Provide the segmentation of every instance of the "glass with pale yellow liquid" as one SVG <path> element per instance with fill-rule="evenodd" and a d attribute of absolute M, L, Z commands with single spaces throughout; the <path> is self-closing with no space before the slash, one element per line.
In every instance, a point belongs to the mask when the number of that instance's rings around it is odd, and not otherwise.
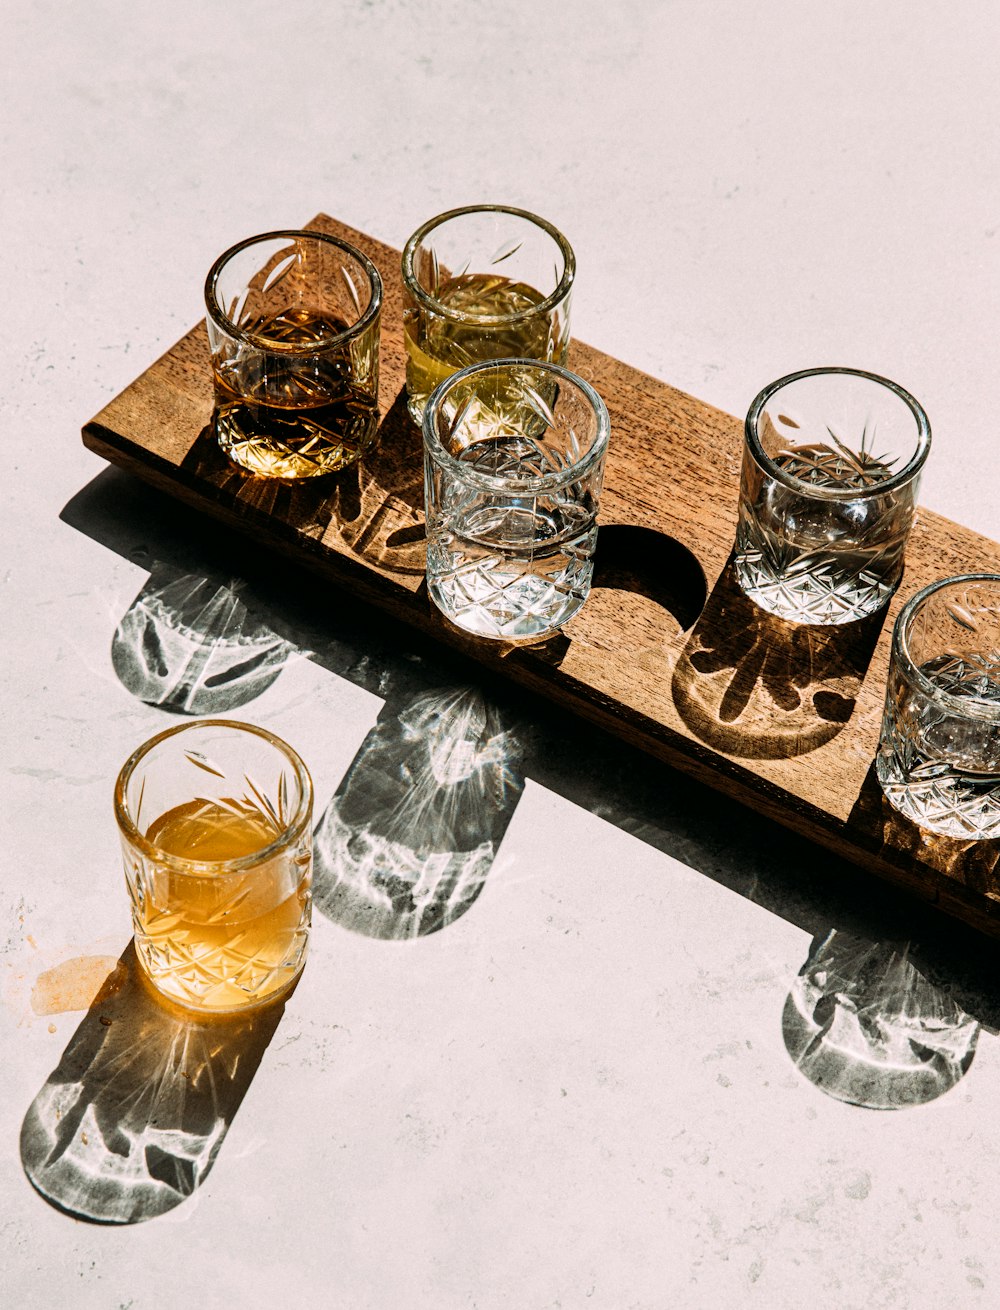
<path fill-rule="evenodd" d="M 570 341 L 570 300 L 575 271 L 575 254 L 563 235 L 550 223 L 526 211 L 503 206 L 477 206 L 447 211 L 424 224 L 407 240 L 402 259 L 408 410 L 419 423 L 429 397 L 438 385 L 462 368 L 485 361 L 514 358 L 564 364 Z"/>
<path fill-rule="evenodd" d="M 304 763 L 288 745 L 262 728 L 230 720 L 201 720 L 169 729 L 140 746 L 124 765 L 115 788 L 115 808 L 132 911 L 137 958 L 155 989 L 176 1003 L 198 1012 L 231 1012 L 278 998 L 292 987 L 305 963 L 311 917 L 312 841 L 312 783 Z"/>

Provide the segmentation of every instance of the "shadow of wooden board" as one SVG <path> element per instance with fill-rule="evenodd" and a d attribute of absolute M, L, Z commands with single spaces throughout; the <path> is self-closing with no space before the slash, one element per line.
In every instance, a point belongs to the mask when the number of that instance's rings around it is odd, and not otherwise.
<path fill-rule="evenodd" d="M 444 622 L 427 598 L 423 580 L 421 435 L 405 413 L 400 253 L 321 214 L 308 226 L 346 239 L 371 256 L 385 281 L 381 352 L 379 444 L 359 468 L 298 485 L 261 481 L 230 467 L 211 438 L 212 380 L 204 323 L 195 327 L 82 429 L 85 445 L 100 456 L 324 576 L 331 583 L 449 645 L 991 935 L 1000 936 L 1000 843 L 935 839 L 896 815 L 881 797 L 871 766 L 878 739 L 892 623 L 904 600 L 935 578 L 973 571 L 1000 571 L 1000 544 L 923 509 L 911 538 L 903 583 L 883 617 L 837 630 L 794 627 L 763 616 L 733 586 L 730 566 L 742 445 L 742 422 L 577 341 L 568 362 L 605 397 L 612 423 L 594 589 L 584 609 L 558 636 L 536 646 L 514 646 L 471 638 Z"/>

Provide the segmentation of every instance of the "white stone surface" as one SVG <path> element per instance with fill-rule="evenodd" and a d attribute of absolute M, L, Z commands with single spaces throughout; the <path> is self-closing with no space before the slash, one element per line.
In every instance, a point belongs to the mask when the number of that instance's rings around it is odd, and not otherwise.
<path fill-rule="evenodd" d="M 204 270 L 232 240 L 325 211 L 399 246 L 420 220 L 452 205 L 500 198 L 547 214 L 577 250 L 576 335 L 734 413 L 774 376 L 818 363 L 848 363 L 893 376 L 925 403 L 935 433 L 923 501 L 991 536 L 1000 535 L 995 424 L 1000 283 L 1000 11 L 994 3 L 715 3 L 354 0 L 76 5 L 14 0 L 3 15 L 0 225 L 4 246 L 3 713 L 4 796 L 0 877 L 0 1305 L 104 1310 L 327 1305 L 359 1310 L 541 1310 L 741 1306 L 891 1307 L 990 1306 L 999 1303 L 996 986 L 963 935 L 921 926 L 942 961 L 937 979 L 986 1024 L 969 1074 L 937 1102 L 888 1114 L 835 1102 L 797 1073 L 782 1044 L 781 1008 L 813 934 L 847 924 L 876 938 L 896 935 L 906 906 L 771 828 L 637 756 L 553 718 L 528 763 L 528 780 L 481 896 L 455 924 L 414 942 L 375 941 L 317 915 L 310 962 L 202 1187 L 170 1214 L 133 1227 L 90 1226 L 49 1207 L 25 1179 L 17 1147 L 21 1122 L 84 1014 L 35 1015 L 30 991 L 40 972 L 72 957 L 121 953 L 129 926 L 109 797 L 116 770 L 133 745 L 174 718 L 133 698 L 111 668 L 111 637 L 157 558 L 202 548 L 186 544 L 187 520 L 114 478 L 101 483 L 122 517 L 67 509 L 103 468 L 80 444 L 79 427 L 198 318 Z M 319 591 L 298 643 L 311 650 L 243 712 L 293 740 L 316 772 L 318 798 L 331 796 L 399 678 L 433 685 L 435 655 L 400 636 L 378 679 L 362 662 L 386 633 Z"/>

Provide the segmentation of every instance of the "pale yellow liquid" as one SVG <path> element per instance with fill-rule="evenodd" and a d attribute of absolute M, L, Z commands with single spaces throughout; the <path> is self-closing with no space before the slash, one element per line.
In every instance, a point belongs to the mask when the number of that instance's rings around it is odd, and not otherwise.
<path fill-rule="evenodd" d="M 182 1004 L 196 1009 L 227 1010 L 262 1001 L 289 986 L 304 960 L 309 918 L 309 859 L 288 848 L 245 872 L 217 874 L 194 869 L 190 875 L 159 867 L 147 879 L 146 895 L 136 899 L 136 941 L 138 953 L 156 986 Z M 229 861 L 257 853 L 274 841 L 278 830 L 261 811 L 239 802 L 222 804 L 198 799 L 169 810 L 150 825 L 146 837 L 162 851 L 192 861 Z"/>
<path fill-rule="evenodd" d="M 550 314 L 536 315 L 516 322 L 485 325 L 442 318 L 418 306 L 404 315 L 404 338 L 407 354 L 407 388 L 410 413 L 419 420 L 428 397 L 438 384 L 466 365 L 486 360 L 519 357 L 545 361 L 563 362 L 555 357 L 566 353 L 563 343 L 550 339 Z M 435 294 L 440 305 L 473 316 L 496 316 L 516 314 L 539 306 L 546 297 L 527 284 L 494 274 L 468 274 L 446 280 Z"/>

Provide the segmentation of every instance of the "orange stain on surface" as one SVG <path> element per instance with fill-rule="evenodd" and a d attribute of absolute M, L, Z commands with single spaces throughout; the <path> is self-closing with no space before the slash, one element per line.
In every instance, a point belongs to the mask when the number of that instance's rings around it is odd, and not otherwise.
<path fill-rule="evenodd" d="M 67 960 L 40 974 L 32 988 L 31 1005 L 36 1015 L 48 1015 L 72 1011 L 86 1010 L 107 981 L 116 991 L 114 973 L 120 972 L 124 981 L 124 970 L 114 956 L 84 956 Z"/>

